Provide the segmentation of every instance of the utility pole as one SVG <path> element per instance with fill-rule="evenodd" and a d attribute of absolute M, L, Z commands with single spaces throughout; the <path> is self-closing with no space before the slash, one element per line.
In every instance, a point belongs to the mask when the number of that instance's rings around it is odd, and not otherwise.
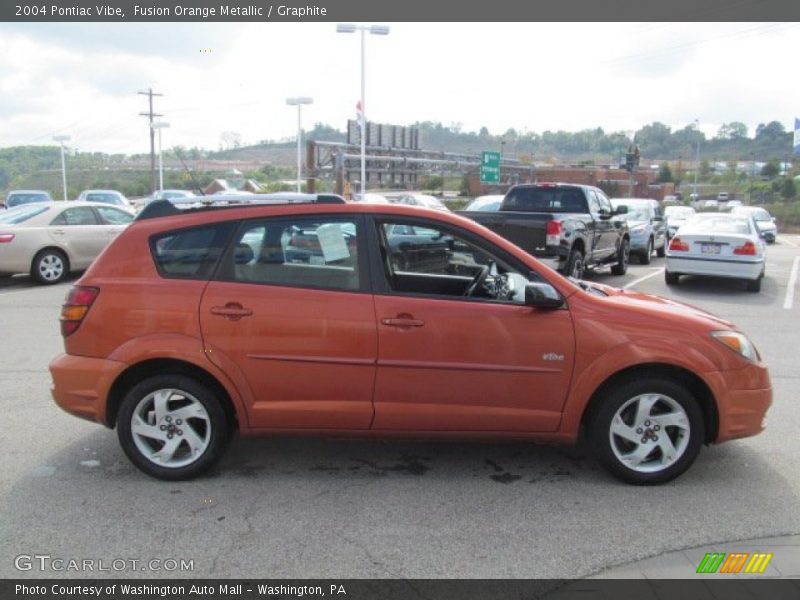
<path fill-rule="evenodd" d="M 150 88 L 145 92 L 141 91 L 137 94 L 149 96 L 149 111 L 146 113 L 139 113 L 141 116 L 149 117 L 151 171 L 151 193 L 155 193 L 157 186 L 155 162 L 155 131 L 153 126 L 154 118 L 164 116 L 153 112 L 153 96 L 163 96 L 163 94 L 153 92 L 152 88 Z"/>

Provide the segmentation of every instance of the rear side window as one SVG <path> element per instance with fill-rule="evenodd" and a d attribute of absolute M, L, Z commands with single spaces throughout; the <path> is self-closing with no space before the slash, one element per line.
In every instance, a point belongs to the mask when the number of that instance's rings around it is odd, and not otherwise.
<path fill-rule="evenodd" d="M 546 187 L 536 188 L 522 187 L 510 191 L 500 210 L 536 212 L 588 212 L 586 199 L 583 192 L 580 188 L 568 187 Z"/>
<path fill-rule="evenodd" d="M 351 219 L 313 218 L 274 219 L 263 221 L 248 221 L 241 227 L 219 271 L 218 279 L 248 283 L 353 291 L 360 290 L 358 240 L 360 228 Z"/>
<path fill-rule="evenodd" d="M 157 269 L 162 276 L 170 278 L 199 279 L 209 279 L 224 249 L 235 225 L 234 223 L 221 223 L 215 225 L 174 231 L 151 238 L 151 250 Z"/>

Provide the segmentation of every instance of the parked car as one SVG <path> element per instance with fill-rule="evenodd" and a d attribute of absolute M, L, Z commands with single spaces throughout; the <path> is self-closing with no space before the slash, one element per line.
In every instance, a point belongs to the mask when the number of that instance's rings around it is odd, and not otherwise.
<path fill-rule="evenodd" d="M 621 198 L 611 199 L 611 203 L 615 210 L 623 205 L 627 207 L 627 212 L 623 217 L 627 221 L 630 235 L 630 252 L 637 255 L 641 264 L 650 264 L 654 249 L 658 257 L 664 257 L 667 243 L 666 229 L 663 210 L 659 202 L 651 199 Z"/>
<path fill-rule="evenodd" d="M 356 202 L 374 204 L 389 204 L 389 200 L 384 196 L 380 194 L 372 193 L 367 193 L 363 194 L 356 194 L 353 201 Z"/>
<path fill-rule="evenodd" d="M 84 190 L 79 195 L 77 199 L 78 201 L 89 202 L 95 202 L 107 204 L 124 207 L 130 207 L 130 202 L 122 193 L 115 190 Z"/>
<path fill-rule="evenodd" d="M 38 283 L 53 284 L 60 282 L 72 271 L 85 269 L 112 239 L 118 235 L 134 218 L 133 210 L 100 203 L 78 202 L 39 202 L 10 209 L 0 214 L 0 274 L 7 276 L 20 273 L 29 273 Z"/>
<path fill-rule="evenodd" d="M 195 198 L 196 196 L 192 191 L 176 189 L 165 189 L 163 190 L 159 190 L 155 192 L 150 196 L 145 198 L 143 203 L 145 206 L 151 202 L 157 200 L 173 200 L 180 199 Z"/>
<path fill-rule="evenodd" d="M 775 220 L 767 210 L 761 207 L 747 206 L 740 206 L 733 209 L 731 214 L 742 215 L 751 215 L 760 234 L 767 243 L 772 244 L 776 241 L 778 232 Z"/>
<path fill-rule="evenodd" d="M 759 292 L 765 271 L 766 250 L 754 221 L 749 215 L 734 215 L 723 213 L 695 215 L 680 227 L 668 246 L 665 274 L 666 284 L 677 285 L 681 275 L 694 275 L 733 278 L 746 280 L 748 291 Z"/>
<path fill-rule="evenodd" d="M 472 200 L 463 210 L 473 212 L 476 211 L 498 211 L 504 197 L 502 194 L 498 195 L 492 195 L 487 195 L 479 196 Z"/>
<path fill-rule="evenodd" d="M 302 203 L 180 210 L 167 202 L 165 208 L 144 213 L 102 253 L 72 289 L 62 310 L 61 327 L 66 352 L 50 362 L 55 403 L 72 414 L 116 428 L 120 444 L 132 462 L 145 473 L 167 480 L 188 479 L 208 469 L 219 459 L 232 433 L 383 437 L 502 438 L 574 443 L 585 429 L 593 455 L 617 477 L 636 484 L 658 484 L 678 476 L 693 463 L 703 443 L 719 443 L 760 433 L 773 394 L 768 372 L 752 342 L 732 324 L 675 301 L 564 278 L 510 242 L 470 220 L 447 213 L 404 206 Z M 432 273 L 414 268 L 400 272 L 391 260 L 387 232 L 398 226 L 422 227 L 452 241 L 453 259 L 472 255 L 473 271 Z M 323 264 L 296 264 L 245 243 L 265 231 L 283 232 L 289 227 L 326 232 L 317 239 L 325 247 Z M 355 230 L 355 246 L 341 234 Z"/>
<path fill-rule="evenodd" d="M 615 209 L 604 193 L 598 188 L 583 185 L 559 183 L 538 183 L 514 186 L 506 194 L 498 211 L 465 211 L 460 213 L 498 233 L 560 272 L 578 279 L 582 278 L 585 269 L 609 264 L 614 275 L 624 275 L 628 266 L 630 250 L 629 224 L 620 216 L 627 212 L 627 207 L 621 206 Z"/>
<path fill-rule="evenodd" d="M 730 194 L 727 192 L 719 192 L 717 195 L 717 201 L 720 202 L 728 202 L 730 199 Z"/>
<path fill-rule="evenodd" d="M 437 210 L 444 212 L 450 212 L 449 208 L 438 198 L 427 194 L 413 193 L 405 193 L 397 195 L 388 195 L 387 199 L 390 203 L 422 207 Z"/>
<path fill-rule="evenodd" d="M 664 210 L 668 238 L 671 238 L 677 230 L 687 219 L 696 214 L 694 208 L 687 206 L 667 206 Z"/>
<path fill-rule="evenodd" d="M 743 205 L 741 201 L 739 200 L 730 200 L 726 203 L 725 210 L 730 211 L 737 207 L 741 206 Z"/>
<path fill-rule="evenodd" d="M 13 190 L 8 193 L 4 203 L 3 202 L 4 207 L 8 209 L 25 204 L 44 202 L 51 202 L 53 199 L 48 192 L 40 190 Z"/>
<path fill-rule="evenodd" d="M 707 199 L 702 202 L 702 208 L 709 210 L 715 210 L 719 209 L 719 201 L 715 199 Z"/>

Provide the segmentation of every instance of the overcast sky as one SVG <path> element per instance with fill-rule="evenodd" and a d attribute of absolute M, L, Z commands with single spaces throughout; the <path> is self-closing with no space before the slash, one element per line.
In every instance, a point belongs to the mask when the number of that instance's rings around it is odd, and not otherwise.
<path fill-rule="evenodd" d="M 797 74 L 798 23 L 680 24 L 663 23 L 477 24 L 392 23 L 390 36 L 367 36 L 367 117 L 374 121 L 395 124 L 429 120 L 477 131 L 482 125 L 498 135 L 512 127 L 520 131 L 577 130 L 599 126 L 608 131 L 630 131 L 657 120 L 679 129 L 697 118 L 705 135 L 714 136 L 722 122 L 743 121 L 752 133 L 758 123 L 778 120 L 791 130 L 794 117 L 800 115 L 800 87 Z M 296 110 L 285 105 L 287 95 L 312 96 L 315 104 L 304 108 L 304 126 L 320 121 L 344 130 L 347 118 L 353 118 L 360 91 L 358 34 L 336 34 L 334 23 L 162 24 L 4 24 L 0 24 L 0 147 L 21 144 L 48 144 L 55 134 L 71 135 L 70 146 L 82 151 L 138 153 L 150 150 L 145 118 L 137 115 L 147 109 L 146 98 L 135 93 L 150 87 L 164 95 L 154 105 L 171 127 L 164 131 L 164 144 L 219 148 L 223 131 L 238 131 L 244 144 L 296 135 Z"/>

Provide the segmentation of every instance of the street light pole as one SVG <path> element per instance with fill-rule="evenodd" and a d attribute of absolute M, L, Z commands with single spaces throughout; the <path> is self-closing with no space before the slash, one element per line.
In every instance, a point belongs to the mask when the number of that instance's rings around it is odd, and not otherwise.
<path fill-rule="evenodd" d="M 365 35 L 367 31 L 371 34 L 376 35 L 388 35 L 391 29 L 387 26 L 370 25 L 372 26 L 348 24 L 337 24 L 337 33 L 353 33 L 358 30 L 361 35 L 361 86 L 360 115 L 361 167 L 361 181 L 360 188 L 362 200 L 366 192 L 366 117 L 365 92 Z"/>
<path fill-rule="evenodd" d="M 697 187 L 698 175 L 700 166 L 699 159 L 700 139 L 699 134 L 697 140 L 696 152 L 695 171 L 694 175 L 693 194 L 695 202 L 700 198 L 697 194 Z M 699 119 L 694 120 L 695 129 L 699 132 Z"/>
<path fill-rule="evenodd" d="M 53 140 L 60 143 L 61 156 L 62 174 L 63 200 L 67 201 L 68 198 L 66 177 L 65 160 L 65 147 L 64 142 L 71 140 L 70 136 L 64 135 L 53 136 Z"/>
<path fill-rule="evenodd" d="M 309 97 L 293 97 L 286 99 L 286 104 L 292 106 L 297 106 L 297 175 L 296 190 L 299 194 L 301 190 L 302 162 L 301 154 L 302 138 L 302 127 L 301 112 L 303 104 L 313 104 L 313 99 Z"/>
<path fill-rule="evenodd" d="M 162 129 L 169 127 L 169 123 L 161 121 L 152 123 L 152 128 L 158 130 L 158 155 L 159 177 L 159 191 L 163 191 L 164 188 L 163 183 L 163 166 L 162 143 Z"/>

